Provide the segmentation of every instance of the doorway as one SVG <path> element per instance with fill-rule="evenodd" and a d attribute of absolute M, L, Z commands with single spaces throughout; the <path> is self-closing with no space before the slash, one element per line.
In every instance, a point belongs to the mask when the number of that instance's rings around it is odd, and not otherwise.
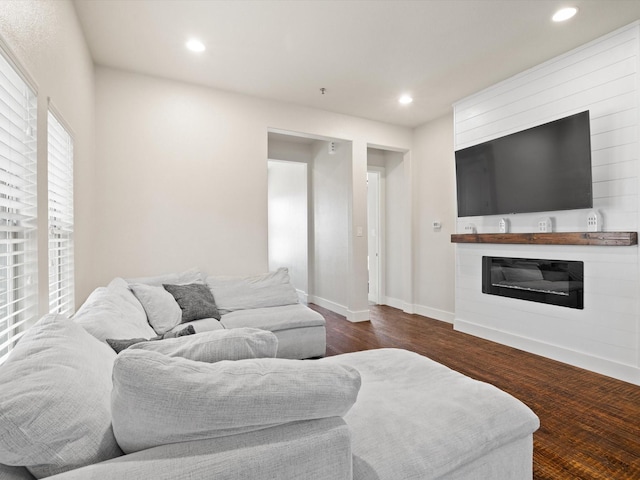
<path fill-rule="evenodd" d="M 306 301 L 308 290 L 308 192 L 307 183 L 307 164 L 301 162 L 272 160 L 268 160 L 268 256 L 269 270 L 274 271 L 281 267 L 288 267 L 292 284 L 296 287 L 301 300 Z"/>
<path fill-rule="evenodd" d="M 383 191 L 384 167 L 368 167 L 367 176 L 367 215 L 368 233 L 367 237 L 368 245 L 367 257 L 368 261 L 368 300 L 370 304 L 379 304 L 384 303 L 382 300 L 382 271 L 384 263 L 383 258 L 383 236 L 384 232 L 383 223 L 384 208 Z"/>

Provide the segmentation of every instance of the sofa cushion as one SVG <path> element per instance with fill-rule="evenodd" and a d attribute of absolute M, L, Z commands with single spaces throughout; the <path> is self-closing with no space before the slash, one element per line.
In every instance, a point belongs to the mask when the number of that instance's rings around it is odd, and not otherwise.
<path fill-rule="evenodd" d="M 175 273 L 169 273 L 160 275 L 125 279 L 128 284 L 145 284 L 153 286 L 161 286 L 164 284 L 179 284 L 200 283 L 204 283 L 204 276 L 200 271 L 200 270 L 194 267 L 183 272 Z"/>
<path fill-rule="evenodd" d="M 125 292 L 106 287 L 99 287 L 92 292 L 73 317 L 73 320 L 84 328 L 93 336 L 104 342 L 109 338 L 151 338 L 157 334 L 149 324 L 144 310 L 131 291 L 127 287 Z M 126 299 L 125 293 L 138 304 L 139 308 Z"/>
<path fill-rule="evenodd" d="M 209 331 L 224 330 L 225 328 L 222 324 L 220 320 L 213 318 L 206 318 L 183 323 L 181 323 L 170 331 L 175 332 L 187 326 L 191 326 L 195 329 L 196 333 L 200 333 Z"/>
<path fill-rule="evenodd" d="M 112 402 L 114 432 L 120 446 L 128 453 L 163 444 L 231 435 L 295 421 L 344 415 L 355 402 L 360 385 L 360 376 L 354 368 L 317 362 L 276 359 L 255 359 L 221 362 L 210 364 L 138 349 L 128 349 L 119 354 L 114 364 Z"/>
<path fill-rule="evenodd" d="M 147 315 L 146 314 L 142 305 L 131 292 L 129 288 L 129 284 L 122 278 L 116 277 L 106 287 L 109 292 L 113 294 L 121 300 L 123 304 L 128 305 L 128 306 L 141 314 Z"/>
<path fill-rule="evenodd" d="M 296 304 L 283 306 L 234 311 L 222 316 L 221 322 L 226 329 L 245 327 L 264 329 L 275 332 L 289 329 L 321 326 L 325 326 L 325 320 L 323 316 L 317 312 L 302 304 Z"/>
<path fill-rule="evenodd" d="M 149 339 L 142 338 L 126 339 L 113 339 L 107 338 L 106 341 L 109 346 L 117 353 L 133 345 L 138 343 L 155 341 L 186 336 L 195 334 L 195 329 L 191 326 L 187 326 L 176 332 L 171 331 Z"/>
<path fill-rule="evenodd" d="M 220 319 L 220 314 L 218 310 L 213 296 L 209 288 L 203 284 L 194 283 L 192 284 L 183 285 L 163 284 L 164 288 L 174 297 L 182 312 L 181 322 L 186 322 L 206 318 L 213 318 Z"/>
<path fill-rule="evenodd" d="M 34 480 L 35 477 L 24 467 L 16 467 L 0 464 L 0 479 L 5 480 Z"/>
<path fill-rule="evenodd" d="M 180 323 L 182 318 L 182 310 L 171 293 L 161 286 L 154 286 L 141 283 L 128 285 L 129 287 L 143 307 L 147 317 L 148 322 L 156 333 L 160 335 L 170 330 Z"/>
<path fill-rule="evenodd" d="M 210 276 L 205 280 L 211 289 L 220 313 L 224 314 L 232 311 L 268 307 L 295 304 L 299 302 L 297 293 L 290 280 L 287 268 L 279 268 L 277 271 L 258 275 L 241 277 L 217 276 Z"/>
<path fill-rule="evenodd" d="M 278 342 L 276 336 L 271 332 L 257 329 L 243 328 L 229 330 L 219 330 L 211 332 L 206 332 L 195 335 L 170 339 L 160 342 L 147 342 L 137 343 L 129 348 L 153 351 L 172 357 L 180 357 L 192 360 L 213 363 L 225 360 L 238 360 L 254 358 L 273 358 L 277 355 Z"/>
<path fill-rule="evenodd" d="M 111 411 L 109 398 L 112 387 L 111 372 L 116 354 L 106 345 L 101 343 L 72 321 L 60 316 L 50 315 L 43 318 L 27 331 L 0 369 L 0 464 L 26 466 L 37 479 L 122 455 L 115 439 L 111 426 Z"/>

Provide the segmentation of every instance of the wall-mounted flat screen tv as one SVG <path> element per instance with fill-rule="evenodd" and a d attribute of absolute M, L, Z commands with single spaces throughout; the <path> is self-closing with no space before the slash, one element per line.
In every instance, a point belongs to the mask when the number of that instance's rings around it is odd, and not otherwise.
<path fill-rule="evenodd" d="M 589 111 L 580 113 L 470 147 L 455 151 L 458 212 L 459 217 L 509 214 L 593 208 Z"/>

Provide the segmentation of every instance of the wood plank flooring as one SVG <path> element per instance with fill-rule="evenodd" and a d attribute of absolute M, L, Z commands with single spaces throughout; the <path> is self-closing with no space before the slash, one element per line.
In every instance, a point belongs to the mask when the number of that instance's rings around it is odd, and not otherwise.
<path fill-rule="evenodd" d="M 421 354 L 473 378 L 490 383 L 518 398 L 530 407 L 540 417 L 541 427 L 534 435 L 534 480 L 583 479 L 640 480 L 640 386 L 634 385 L 459 332 L 454 331 L 451 324 L 416 315 L 411 315 L 387 306 L 372 306 L 371 322 L 351 323 L 341 316 L 315 305 L 309 306 L 325 316 L 327 323 L 327 355 L 385 347 L 404 348 Z"/>

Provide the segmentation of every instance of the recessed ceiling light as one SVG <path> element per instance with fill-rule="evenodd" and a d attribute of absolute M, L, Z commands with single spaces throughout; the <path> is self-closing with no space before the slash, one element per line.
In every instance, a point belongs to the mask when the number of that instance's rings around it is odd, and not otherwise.
<path fill-rule="evenodd" d="M 404 104 L 404 105 L 409 104 L 413 102 L 413 98 L 411 96 L 407 95 L 403 95 L 398 99 L 399 103 Z"/>
<path fill-rule="evenodd" d="M 192 38 L 186 42 L 186 46 L 190 51 L 197 52 L 203 52 L 206 48 L 204 44 L 200 41 L 196 39 Z"/>
<path fill-rule="evenodd" d="M 552 19 L 555 22 L 562 22 L 567 20 L 573 17 L 577 13 L 578 9 L 574 7 L 569 7 L 558 10 L 553 16 Z"/>

